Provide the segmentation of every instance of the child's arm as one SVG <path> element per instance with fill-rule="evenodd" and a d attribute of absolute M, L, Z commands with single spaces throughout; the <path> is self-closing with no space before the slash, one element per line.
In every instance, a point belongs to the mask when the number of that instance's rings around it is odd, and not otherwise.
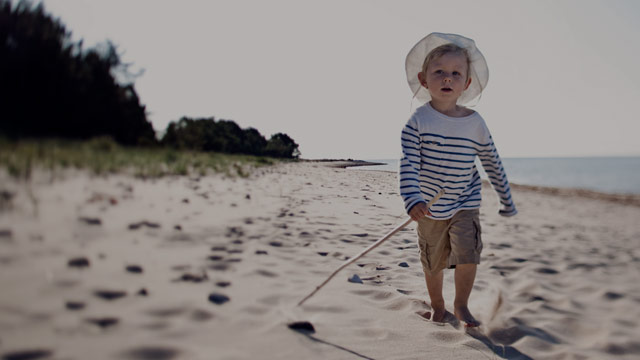
<path fill-rule="evenodd" d="M 501 203 L 502 207 L 499 211 L 500 215 L 509 217 L 517 214 L 517 210 L 513 201 L 507 176 L 494 143 L 490 135 L 488 135 L 488 143 L 478 155 L 481 161 L 483 167 L 489 178 L 491 185 L 498 195 Z"/>
<path fill-rule="evenodd" d="M 414 119 L 410 119 L 402 132 L 401 141 L 403 155 L 400 162 L 399 174 L 401 195 L 404 201 L 405 208 L 408 214 L 415 220 L 414 216 L 421 214 L 423 217 L 426 213 L 426 202 L 421 193 L 419 180 L 421 138 Z M 422 204 L 422 205 L 416 209 L 417 204 Z"/>

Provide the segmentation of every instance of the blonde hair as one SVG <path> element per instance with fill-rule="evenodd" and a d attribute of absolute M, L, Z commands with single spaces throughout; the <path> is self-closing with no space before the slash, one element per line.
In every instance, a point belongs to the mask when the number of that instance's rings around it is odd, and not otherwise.
<path fill-rule="evenodd" d="M 448 43 L 435 48 L 431 51 L 429 53 L 426 57 L 422 67 L 422 72 L 426 73 L 428 66 L 431 62 L 447 54 L 455 54 L 464 55 L 466 59 L 467 65 L 467 80 L 470 76 L 470 70 L 471 64 L 470 57 L 468 51 L 464 48 L 451 43 Z"/>

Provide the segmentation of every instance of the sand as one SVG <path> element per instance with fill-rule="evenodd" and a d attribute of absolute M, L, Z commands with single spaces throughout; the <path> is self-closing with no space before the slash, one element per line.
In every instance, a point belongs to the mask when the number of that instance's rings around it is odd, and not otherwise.
<path fill-rule="evenodd" d="M 496 196 L 485 186 L 481 214 L 484 250 L 469 308 L 484 326 L 468 332 L 454 320 L 441 327 L 420 319 L 415 312 L 429 310 L 413 224 L 340 274 L 300 308 L 295 305 L 346 260 L 406 220 L 394 173 L 330 167 L 331 163 L 303 162 L 257 169 L 247 178 L 230 178 L 219 175 L 141 179 L 125 175 L 93 176 L 83 171 L 67 171 L 53 175 L 39 171 L 28 184 L 0 173 L 0 359 L 503 359 L 637 359 L 640 355 L 640 212 L 637 199 L 515 186 L 513 196 L 521 213 L 512 218 L 500 218 Z M 445 272 L 445 296 L 450 311 L 453 299 L 453 271 Z M 310 321 L 316 333 L 293 331 L 286 326 L 293 321 Z M 347 281 L 356 274 L 363 283 Z"/>

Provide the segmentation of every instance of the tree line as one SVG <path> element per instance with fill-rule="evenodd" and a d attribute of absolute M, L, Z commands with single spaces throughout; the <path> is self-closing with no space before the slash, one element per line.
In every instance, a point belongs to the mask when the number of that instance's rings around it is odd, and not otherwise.
<path fill-rule="evenodd" d="M 84 50 L 82 40 L 73 43 L 70 33 L 61 21 L 46 13 L 42 3 L 34 6 L 28 1 L 22 0 L 13 6 L 9 0 L 0 0 L 0 135 L 9 139 L 44 138 L 88 139 L 100 136 L 109 136 L 122 145 L 135 146 L 166 146 L 183 149 L 294 158 L 299 156 L 298 144 L 286 134 L 278 133 L 267 139 L 254 128 L 243 129 L 231 120 L 216 120 L 212 118 L 193 119 L 185 117 L 168 125 L 162 139 L 157 139 L 152 124 L 148 120 L 145 106 L 141 103 L 134 86 L 136 75 L 129 71 L 131 65 L 122 61 L 115 45 L 108 41 L 93 48 Z"/>

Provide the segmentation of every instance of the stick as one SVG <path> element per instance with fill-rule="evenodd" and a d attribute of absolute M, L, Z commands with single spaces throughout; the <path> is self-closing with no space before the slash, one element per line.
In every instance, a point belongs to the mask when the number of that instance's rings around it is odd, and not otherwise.
<path fill-rule="evenodd" d="M 403 223 L 398 226 L 387 234 L 354 257 L 350 259 L 345 262 L 336 270 L 313 291 L 298 303 L 297 306 L 301 305 L 312 296 L 325 285 L 339 272 L 349 265 L 353 263 L 377 247 L 396 233 L 408 225 L 413 220 L 410 218 Z M 433 199 L 429 201 L 427 205 L 427 209 L 428 209 L 444 195 L 444 190 L 440 190 L 440 191 Z"/>

